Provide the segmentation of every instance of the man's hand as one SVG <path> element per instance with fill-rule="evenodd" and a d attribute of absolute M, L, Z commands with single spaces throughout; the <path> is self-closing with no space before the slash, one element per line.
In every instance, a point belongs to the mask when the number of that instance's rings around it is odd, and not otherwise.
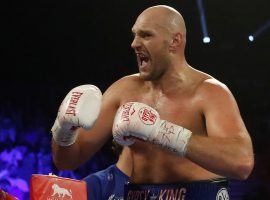
<path fill-rule="evenodd" d="M 93 85 L 82 85 L 77 87 L 76 87 L 69 92 L 61 104 L 58 113 L 57 117 L 51 130 L 53 135 L 53 139 L 61 146 L 69 146 L 76 142 L 77 135 L 76 130 L 79 126 L 85 129 L 90 129 L 99 115 L 101 105 L 102 95 L 101 91 L 97 87 Z"/>
<path fill-rule="evenodd" d="M 149 106 L 145 104 L 136 102 L 130 102 L 123 105 L 119 108 L 117 112 L 114 120 L 113 131 L 113 137 L 119 144 L 124 145 L 132 145 L 134 142 L 130 136 L 154 143 L 179 155 L 184 156 L 186 151 L 186 147 L 189 140 L 191 136 L 191 131 L 180 126 L 172 123 L 165 120 L 161 120 L 159 114 L 156 110 Z"/>

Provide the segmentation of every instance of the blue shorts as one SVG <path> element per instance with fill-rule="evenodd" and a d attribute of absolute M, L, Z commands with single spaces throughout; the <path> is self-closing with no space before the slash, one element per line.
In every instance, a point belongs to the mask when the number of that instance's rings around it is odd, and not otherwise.
<path fill-rule="evenodd" d="M 201 181 L 189 182 L 185 183 L 181 182 L 180 183 L 164 184 L 135 184 L 129 183 L 125 185 L 124 194 L 124 199 L 127 200 L 186 200 L 229 200 L 228 183 L 227 179 L 217 179 L 219 180 Z"/>

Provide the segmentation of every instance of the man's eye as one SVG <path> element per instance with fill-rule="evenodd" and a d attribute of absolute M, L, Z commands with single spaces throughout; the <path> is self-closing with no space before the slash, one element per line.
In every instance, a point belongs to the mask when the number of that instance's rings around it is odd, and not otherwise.
<path fill-rule="evenodd" d="M 149 33 L 142 33 L 142 35 L 140 36 L 144 37 L 142 38 L 149 37 L 152 35 Z"/>

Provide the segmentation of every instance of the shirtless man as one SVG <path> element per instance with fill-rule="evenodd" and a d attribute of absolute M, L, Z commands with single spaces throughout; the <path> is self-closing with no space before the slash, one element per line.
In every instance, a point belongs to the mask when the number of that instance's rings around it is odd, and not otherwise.
<path fill-rule="evenodd" d="M 127 189 L 125 199 L 144 199 L 165 198 L 163 191 L 167 191 L 167 198 L 186 199 L 213 199 L 218 198 L 229 199 L 225 186 L 212 188 L 215 182 L 210 180 L 220 180 L 225 177 L 245 180 L 252 171 L 254 163 L 252 144 L 250 137 L 241 117 L 237 104 L 232 94 L 226 86 L 211 76 L 195 69 L 187 63 L 184 53 L 186 41 L 186 30 L 184 21 L 180 13 L 171 7 L 160 5 L 148 8 L 141 13 L 132 28 L 134 39 L 131 45 L 135 51 L 138 63 L 139 73 L 124 77 L 112 84 L 103 95 L 100 112 L 96 112 L 99 103 L 83 93 L 75 106 L 76 114 L 82 108 L 78 106 L 81 102 L 92 99 L 88 106 L 96 110 L 87 114 L 88 125 L 81 123 L 75 123 L 74 118 L 83 116 L 69 116 L 66 110 L 70 105 L 69 101 L 65 101 L 60 108 L 57 120 L 52 129 L 53 135 L 53 156 L 56 166 L 61 169 L 75 169 L 93 155 L 110 138 L 112 130 L 114 138 L 117 142 L 130 148 L 133 161 L 133 167 L 131 177 L 132 184 Z M 156 187 L 149 185 L 139 185 L 144 184 L 161 184 Z M 75 126 L 91 129 L 87 130 L 80 128 L 75 130 Z M 100 96 L 99 92 L 91 92 L 96 95 Z M 71 99 L 70 94 L 65 99 Z M 65 127 L 61 124 L 70 124 Z"/>

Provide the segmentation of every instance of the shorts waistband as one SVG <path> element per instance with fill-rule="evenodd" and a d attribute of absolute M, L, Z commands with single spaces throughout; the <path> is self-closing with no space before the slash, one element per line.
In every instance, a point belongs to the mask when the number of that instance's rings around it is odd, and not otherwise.
<path fill-rule="evenodd" d="M 130 200 L 160 200 L 166 199 L 183 200 L 217 200 L 215 199 L 229 200 L 228 183 L 228 179 L 218 179 L 216 180 L 212 180 L 189 182 L 181 182 L 166 184 L 140 184 L 128 183 L 125 187 L 125 198 L 123 199 Z"/>

